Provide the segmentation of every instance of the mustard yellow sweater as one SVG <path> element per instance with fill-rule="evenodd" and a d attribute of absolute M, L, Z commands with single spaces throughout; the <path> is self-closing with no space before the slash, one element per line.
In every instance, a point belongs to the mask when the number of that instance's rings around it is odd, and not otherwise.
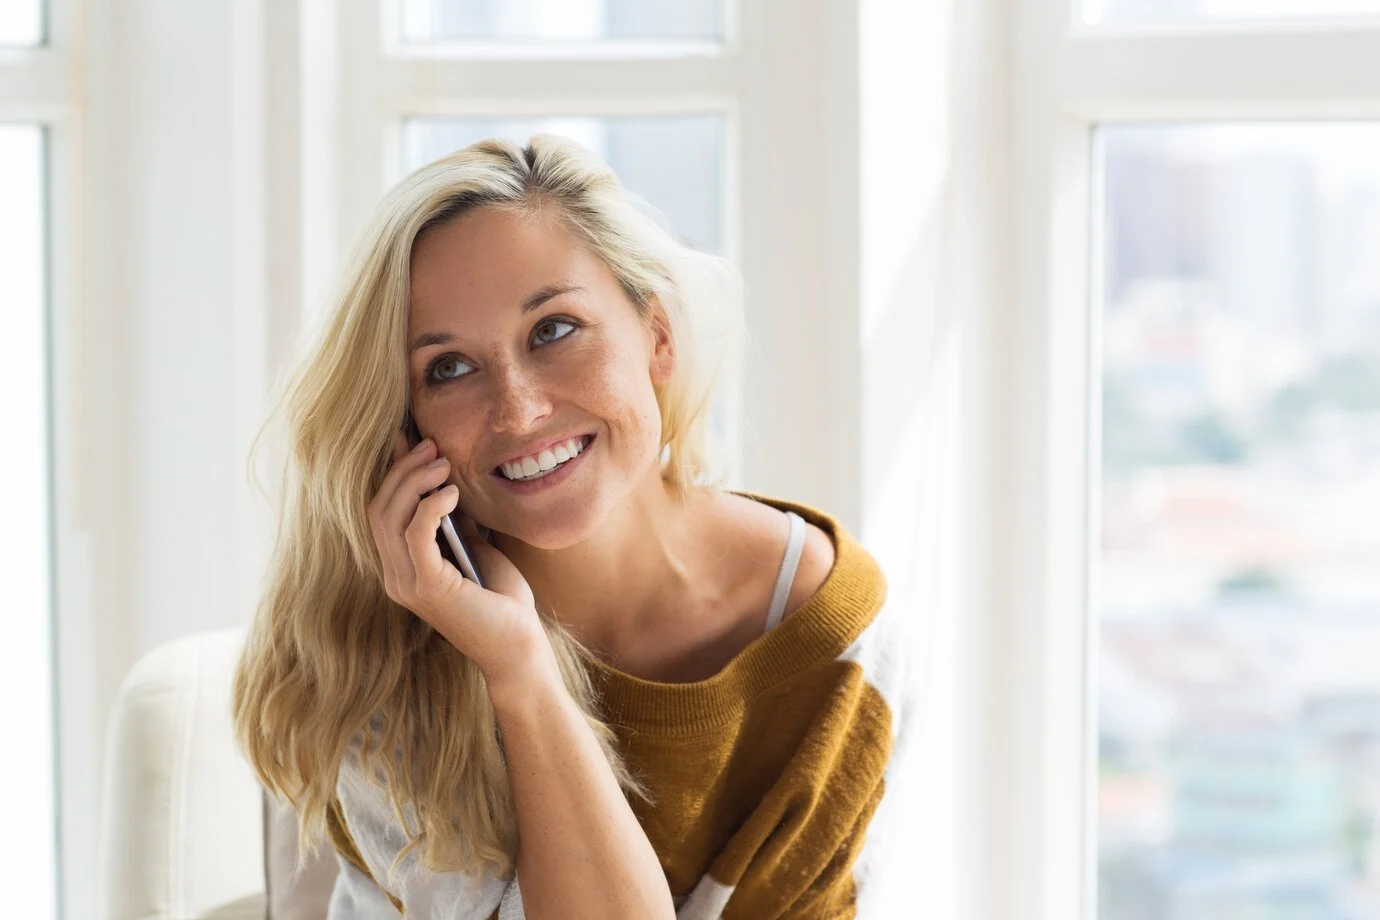
<path fill-rule="evenodd" d="M 902 729 L 914 708 L 910 664 L 914 655 L 904 611 L 887 605 L 886 579 L 873 557 L 830 515 L 805 505 L 745 492 L 740 494 L 795 513 L 824 530 L 835 543 L 836 563 L 817 594 L 739 653 L 720 673 L 700 682 L 676 684 L 643 680 L 594 661 L 591 673 L 600 692 L 604 713 L 630 766 L 649 788 L 654 805 L 630 801 L 663 866 L 681 920 L 800 920 L 883 919 L 881 887 L 903 874 L 905 853 L 892 845 L 900 814 L 891 781 L 912 729 Z M 412 857 L 387 893 L 375 885 L 404 842 L 388 806 L 343 768 L 330 826 L 342 863 L 329 920 L 399 916 L 440 920 L 513 920 L 523 917 L 518 881 L 427 871 Z"/>

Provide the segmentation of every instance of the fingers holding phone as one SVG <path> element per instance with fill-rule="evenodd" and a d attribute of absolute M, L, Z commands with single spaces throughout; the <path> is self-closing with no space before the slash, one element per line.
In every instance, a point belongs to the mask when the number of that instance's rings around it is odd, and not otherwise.
<path fill-rule="evenodd" d="M 379 551 L 386 584 L 392 584 L 412 575 L 410 559 L 405 560 L 387 551 L 388 535 L 402 533 L 415 512 L 415 503 L 408 502 L 408 493 L 417 497 L 444 483 L 448 474 L 445 463 L 435 463 L 434 447 L 429 443 L 417 445 L 415 449 L 410 449 L 400 432 L 394 438 L 394 460 L 366 510 Z"/>
<path fill-rule="evenodd" d="M 436 536 L 441 555 L 465 576 L 483 587 L 484 581 L 474 562 L 467 540 L 456 526 L 456 519 L 462 516 L 448 513 L 442 516 Z M 420 432 L 410 412 L 405 414 L 402 430 L 405 434 L 408 448 L 415 448 L 422 440 Z"/>
<path fill-rule="evenodd" d="M 477 530 L 467 518 L 456 531 L 457 539 L 466 534 L 476 574 L 483 572 L 485 587 L 465 577 L 458 568 L 443 557 L 437 538 L 437 529 L 458 504 L 458 487 L 446 483 L 451 470 L 447 459 L 437 456 L 433 442 L 423 441 L 410 451 L 402 431 L 395 434 L 394 461 L 367 510 L 383 569 L 387 596 L 424 619 L 491 676 L 522 665 L 520 661 L 536 637 L 545 640 L 529 586 L 513 564 L 496 549 L 477 539 Z"/>

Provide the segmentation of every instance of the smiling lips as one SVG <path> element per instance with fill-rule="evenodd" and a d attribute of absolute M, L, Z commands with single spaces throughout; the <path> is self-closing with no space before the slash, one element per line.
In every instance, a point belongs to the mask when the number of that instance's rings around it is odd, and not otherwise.
<path fill-rule="evenodd" d="M 592 435 L 584 435 L 557 442 L 535 454 L 500 464 L 497 471 L 510 480 L 518 481 L 544 473 L 577 456 L 586 448 L 592 439 Z"/>

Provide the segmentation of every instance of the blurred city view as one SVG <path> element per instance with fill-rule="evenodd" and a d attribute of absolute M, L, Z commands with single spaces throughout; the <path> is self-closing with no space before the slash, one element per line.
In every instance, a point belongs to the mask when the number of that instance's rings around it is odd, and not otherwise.
<path fill-rule="evenodd" d="M 1104 206 L 1101 323 L 1101 544 L 1095 567 L 1098 781 L 1097 790 L 1098 920 L 1380 920 L 1380 364 L 1380 125 L 1308 123 L 1109 127 L 1097 132 Z"/>

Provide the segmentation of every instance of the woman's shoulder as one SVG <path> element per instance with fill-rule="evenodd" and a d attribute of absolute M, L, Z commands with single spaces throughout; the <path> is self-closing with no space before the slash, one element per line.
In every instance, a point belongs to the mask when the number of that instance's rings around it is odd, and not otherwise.
<path fill-rule="evenodd" d="M 725 496 L 740 527 L 759 557 L 779 565 L 786 549 L 787 530 L 785 512 L 798 506 L 751 493 L 725 492 Z M 807 514 L 798 514 L 804 522 L 804 541 L 785 609 L 786 616 L 800 608 L 823 587 L 834 567 L 837 558 L 835 538 Z"/>

